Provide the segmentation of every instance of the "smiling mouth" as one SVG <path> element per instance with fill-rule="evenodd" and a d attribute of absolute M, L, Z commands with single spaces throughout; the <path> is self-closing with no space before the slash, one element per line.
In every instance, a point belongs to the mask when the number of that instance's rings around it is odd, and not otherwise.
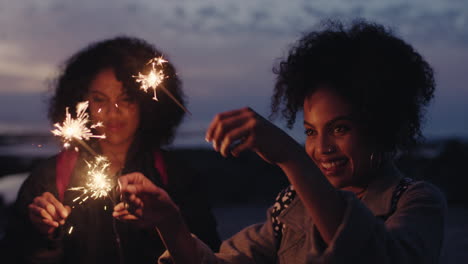
<path fill-rule="evenodd" d="M 322 162 L 319 163 L 321 168 L 322 168 L 322 171 L 327 174 L 333 174 L 338 172 L 345 168 L 346 164 L 348 163 L 348 159 L 344 158 L 340 158 L 342 159 L 336 159 L 332 161 Z"/>
<path fill-rule="evenodd" d="M 122 124 L 113 124 L 111 125 L 107 125 L 106 128 L 111 131 L 114 131 L 119 130 L 125 126 Z"/>

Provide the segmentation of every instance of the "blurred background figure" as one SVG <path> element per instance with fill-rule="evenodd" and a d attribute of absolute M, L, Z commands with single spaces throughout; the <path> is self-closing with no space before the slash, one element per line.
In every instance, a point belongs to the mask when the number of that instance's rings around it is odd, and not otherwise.
<path fill-rule="evenodd" d="M 126 37 L 119 37 L 91 44 L 67 60 L 56 82 L 55 94 L 50 101 L 49 116 L 52 123 L 62 123 L 65 119 L 66 107 L 73 114 L 79 102 L 88 101 L 90 118 L 93 123 L 102 122 L 103 126 L 95 129 L 95 134 L 105 134 L 106 138 L 92 140 L 89 144 L 96 153 L 106 156 L 110 162 L 108 172 L 113 186 L 117 186 L 117 180 L 120 175 L 132 172 L 142 173 L 157 185 L 167 190 L 180 207 L 185 220 L 193 232 L 216 250 L 219 244 L 215 219 L 206 200 L 202 178 L 174 155 L 162 148 L 172 142 L 177 127 L 183 118 L 185 112 L 165 94 L 158 93 L 159 102 L 152 99 L 153 94 L 142 91 L 133 76 L 149 71 L 147 61 L 164 55 L 153 46 L 141 39 Z M 89 199 L 82 204 L 73 201 L 81 192 L 69 191 L 71 187 L 85 186 L 88 179 L 86 162 L 91 162 L 95 157 L 78 144 L 39 164 L 21 186 L 5 241 L 18 253 L 15 257 L 29 263 L 45 262 L 68 263 L 153 263 L 164 250 L 164 246 L 157 235 L 149 230 L 131 223 L 115 222 L 111 215 L 112 199 L 118 200 L 118 196 L 112 193 L 110 198 Z M 164 85 L 180 102 L 184 102 L 182 84 L 172 64 L 168 62 L 162 65 L 165 76 Z M 80 148 L 79 152 L 74 151 L 74 147 Z"/>

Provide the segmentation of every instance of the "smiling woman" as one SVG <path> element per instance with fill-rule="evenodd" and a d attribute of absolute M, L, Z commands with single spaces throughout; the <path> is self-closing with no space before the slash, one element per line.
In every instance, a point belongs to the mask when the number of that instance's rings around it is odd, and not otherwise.
<path fill-rule="evenodd" d="M 393 163 L 394 152 L 404 149 L 418 140 L 423 110 L 433 96 L 434 84 L 432 69 L 412 47 L 380 25 L 357 21 L 348 28 L 339 23 L 326 24 L 325 29 L 307 34 L 292 48 L 287 58 L 276 67 L 277 79 L 272 102 L 273 113 L 281 112 L 291 127 L 298 111 L 303 111 L 306 140 L 305 149 L 284 132 L 249 108 L 234 110 L 216 115 L 206 133 L 206 138 L 223 156 L 236 155 L 251 149 L 266 161 L 281 168 L 292 185 L 280 193 L 274 205 L 268 210 L 265 222 L 247 227 L 223 243 L 219 253 L 215 254 L 195 238 L 191 237 L 168 195 L 141 175 L 128 175 L 121 178 L 122 191 L 131 197 L 130 202 L 139 209 L 135 215 L 125 209 L 122 204 L 115 206 L 114 216 L 120 218 L 134 217 L 143 223 L 157 227 L 168 249 L 167 255 L 163 256 L 161 264 L 171 257 L 177 263 L 438 263 L 443 240 L 446 205 L 444 197 L 436 187 L 424 181 L 416 181 L 402 175 Z"/>
<path fill-rule="evenodd" d="M 191 231 L 216 250 L 219 245 L 216 223 L 205 196 L 203 183 L 197 173 L 189 168 L 171 152 L 164 149 L 172 140 L 184 113 L 166 94 L 158 94 L 159 102 L 152 100 L 151 95 L 141 91 L 133 76 L 148 70 L 147 62 L 153 58 L 162 56 L 161 52 L 143 40 L 129 37 L 119 37 L 91 44 L 67 60 L 55 84 L 55 90 L 49 106 L 49 116 L 52 123 L 63 122 L 67 107 L 70 113 L 74 113 L 78 102 L 89 101 L 88 113 L 93 123 L 102 122 L 103 126 L 96 128 L 93 132 L 106 135 L 106 139 L 96 139 L 89 142 L 93 152 L 106 156 L 110 163 L 109 169 L 105 171 L 113 186 L 117 186 L 117 178 L 129 173 L 139 173 L 146 176 L 156 185 L 166 190 L 175 201 Z M 109 198 L 88 199 L 83 205 L 75 201 L 77 194 L 73 187 L 85 186 L 87 179 L 87 165 L 94 157 L 78 145 L 81 151 L 66 150 L 40 164 L 25 181 L 19 192 L 6 240 L 11 249 L 9 253 L 15 254 L 12 262 L 41 263 L 154 263 L 165 248 L 161 240 L 152 230 L 136 224 L 116 221 L 112 216 L 112 208 L 119 197 L 114 189 Z M 179 102 L 185 103 L 181 82 L 172 63 L 164 63 L 165 80 L 164 85 Z"/>

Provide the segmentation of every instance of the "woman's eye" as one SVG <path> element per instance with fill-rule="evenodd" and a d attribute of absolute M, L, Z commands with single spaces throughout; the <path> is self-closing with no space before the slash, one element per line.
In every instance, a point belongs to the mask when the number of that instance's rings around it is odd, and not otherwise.
<path fill-rule="evenodd" d="M 119 105 L 121 105 L 126 107 L 133 106 L 131 105 L 135 103 L 135 100 L 130 97 L 124 97 L 120 99 L 120 101 Z"/>
<path fill-rule="evenodd" d="M 99 103 L 105 102 L 104 101 L 104 99 L 100 97 L 94 97 L 92 98 L 94 102 Z"/>
<path fill-rule="evenodd" d="M 316 134 L 315 130 L 311 129 L 305 129 L 304 133 L 308 136 L 312 136 Z"/>
<path fill-rule="evenodd" d="M 341 125 L 342 126 L 336 126 L 333 131 L 336 134 L 344 134 L 350 130 L 349 127 Z"/>
<path fill-rule="evenodd" d="M 124 102 L 128 103 L 132 103 L 135 101 L 133 99 L 129 97 L 126 97 L 121 100 Z"/>

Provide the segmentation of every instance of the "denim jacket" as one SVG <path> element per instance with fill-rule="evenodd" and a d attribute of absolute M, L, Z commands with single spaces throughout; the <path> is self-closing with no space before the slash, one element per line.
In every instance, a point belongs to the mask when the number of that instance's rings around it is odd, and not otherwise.
<path fill-rule="evenodd" d="M 203 257 L 203 263 L 330 263 L 438 263 L 442 246 L 444 230 L 444 222 L 446 214 L 446 203 L 442 194 L 435 186 L 423 181 L 416 181 L 408 187 L 398 200 L 396 210 L 392 213 L 391 202 L 394 191 L 402 177 L 394 165 L 389 165 L 381 176 L 375 179 L 368 187 L 361 201 L 352 193 L 340 191 L 346 202 L 345 214 L 331 242 L 327 245 L 322 239 L 306 209 L 301 201 L 297 196 L 285 210 L 279 215 L 280 221 L 286 225 L 279 245 L 273 233 L 272 225 L 271 208 L 267 211 L 267 217 L 265 222 L 247 227 L 229 239 L 223 242 L 219 253 L 214 254 L 208 247 L 198 240 L 198 251 Z M 169 255 L 166 251 L 160 259 L 160 263 L 166 263 Z"/>

